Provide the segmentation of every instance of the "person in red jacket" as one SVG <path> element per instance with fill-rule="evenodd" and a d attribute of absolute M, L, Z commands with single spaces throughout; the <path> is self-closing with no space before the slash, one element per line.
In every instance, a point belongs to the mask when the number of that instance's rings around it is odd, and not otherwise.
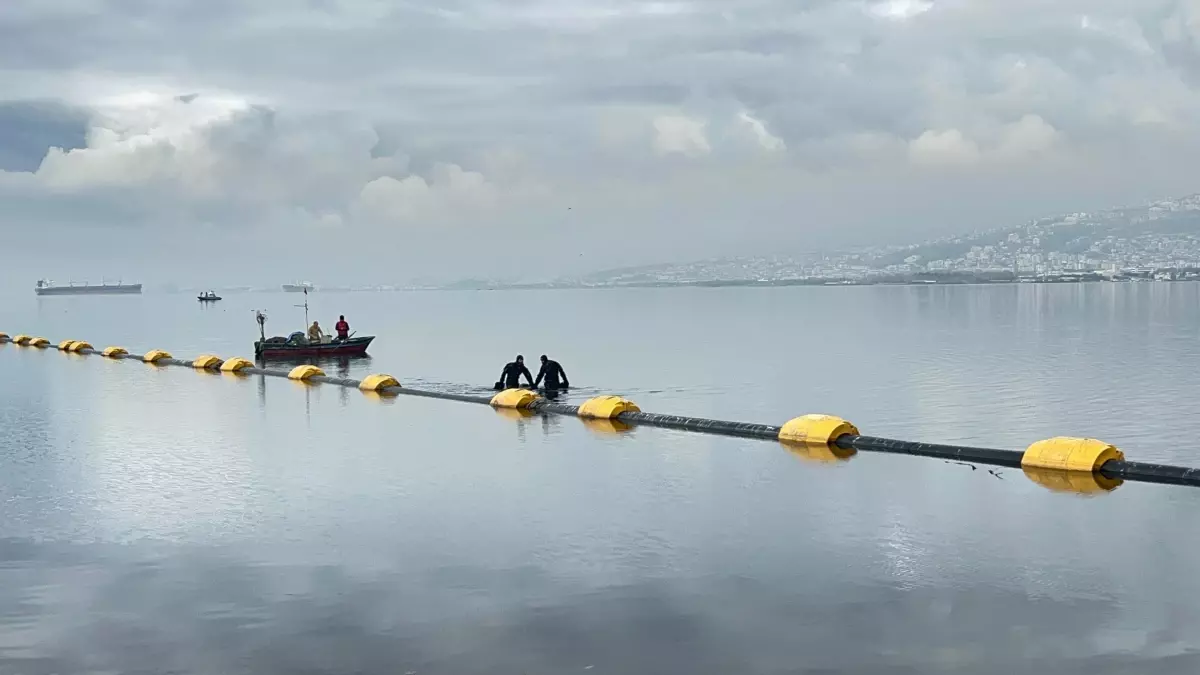
<path fill-rule="evenodd" d="M 344 315 L 339 315 L 339 320 L 335 325 L 335 329 L 338 339 L 343 340 L 349 339 L 350 327 L 346 321 Z"/>

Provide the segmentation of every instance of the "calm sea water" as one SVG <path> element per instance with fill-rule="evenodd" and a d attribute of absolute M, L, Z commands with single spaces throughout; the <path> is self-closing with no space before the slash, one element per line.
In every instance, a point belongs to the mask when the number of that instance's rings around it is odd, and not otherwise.
<path fill-rule="evenodd" d="M 1200 547 L 1193 536 L 1200 490 L 1131 484 L 1091 497 L 1047 491 L 1013 470 L 989 472 L 936 460 L 863 454 L 836 466 L 807 460 L 775 444 L 647 429 L 616 435 L 564 418 L 511 419 L 485 407 L 405 397 L 384 401 L 341 388 L 207 374 L 8 346 L 0 351 L 0 673 L 1006 673 L 1193 673 L 1200 664 Z M 1016 448 L 1051 435 L 1090 435 L 1120 445 L 1131 459 L 1200 465 L 1200 284 L 313 294 L 311 310 L 327 329 L 343 313 L 358 333 L 378 335 L 369 361 L 328 365 L 332 373 L 389 372 L 410 385 L 485 390 L 512 356 L 547 353 L 563 363 L 581 398 L 597 392 L 626 394 L 648 410 L 777 424 L 808 411 L 840 414 L 871 435 Z M 267 309 L 272 334 L 303 329 L 302 297 L 286 294 L 231 295 L 210 308 L 185 295 L 39 299 L 25 292 L 0 298 L 0 330 L 192 356 L 252 356 L 253 309 Z"/>

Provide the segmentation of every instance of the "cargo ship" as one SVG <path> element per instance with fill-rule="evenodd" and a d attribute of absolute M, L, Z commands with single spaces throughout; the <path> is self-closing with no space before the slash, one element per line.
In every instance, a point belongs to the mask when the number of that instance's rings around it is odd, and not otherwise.
<path fill-rule="evenodd" d="M 36 294 L 40 296 L 59 295 L 121 294 L 140 294 L 142 290 L 142 284 L 124 284 L 120 282 L 113 284 L 103 282 L 98 285 L 84 283 L 80 284 L 72 282 L 66 285 L 58 285 L 49 280 L 39 280 L 34 289 Z"/>
<path fill-rule="evenodd" d="M 307 281 L 289 284 L 282 284 L 283 291 L 288 292 L 310 292 L 314 290 L 313 285 Z"/>

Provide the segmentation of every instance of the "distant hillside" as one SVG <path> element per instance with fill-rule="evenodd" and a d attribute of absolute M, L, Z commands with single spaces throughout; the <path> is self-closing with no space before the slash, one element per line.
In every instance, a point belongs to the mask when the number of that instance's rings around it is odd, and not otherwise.
<path fill-rule="evenodd" d="M 1076 213 L 1042 218 L 1016 227 L 1002 228 L 919 244 L 875 258 L 875 263 L 880 266 L 898 264 L 915 255 L 926 261 L 959 258 L 965 256 L 973 246 L 1003 246 L 1011 236 L 1039 232 L 1039 246 L 1043 251 L 1076 254 L 1086 253 L 1110 237 L 1130 239 L 1145 235 L 1200 235 L 1200 194 L 1177 199 L 1155 202 L 1142 207 L 1126 207 L 1090 213 Z"/>
<path fill-rule="evenodd" d="M 605 270 L 580 278 L 559 280 L 555 285 L 587 285 L 702 284 L 709 282 L 788 282 L 797 280 L 874 278 L 882 274 L 908 276 L 927 274 L 961 273 L 978 276 L 989 270 L 1008 270 L 1012 273 L 1048 274 L 1128 267 L 1200 267 L 1200 194 L 1175 199 L 1158 201 L 1146 205 L 1044 217 L 1022 224 L 906 245 L 878 246 L 826 254 L 718 259 L 679 264 L 663 264 Z"/>

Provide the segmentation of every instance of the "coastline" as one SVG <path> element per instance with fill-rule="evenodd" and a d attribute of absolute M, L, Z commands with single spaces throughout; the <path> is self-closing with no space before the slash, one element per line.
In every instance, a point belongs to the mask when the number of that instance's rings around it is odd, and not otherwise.
<path fill-rule="evenodd" d="M 425 290 L 579 290 L 625 288 L 686 288 L 757 287 L 761 288 L 803 286 L 905 286 L 1039 284 L 1176 282 L 1200 281 L 1200 269 L 1158 270 L 1107 274 L 1093 273 L 1018 276 L 1011 274 L 927 274 L 873 278 L 815 277 L 763 280 L 715 280 L 643 281 L 586 283 L 549 282 L 521 284 L 504 284 L 430 288 Z"/>

